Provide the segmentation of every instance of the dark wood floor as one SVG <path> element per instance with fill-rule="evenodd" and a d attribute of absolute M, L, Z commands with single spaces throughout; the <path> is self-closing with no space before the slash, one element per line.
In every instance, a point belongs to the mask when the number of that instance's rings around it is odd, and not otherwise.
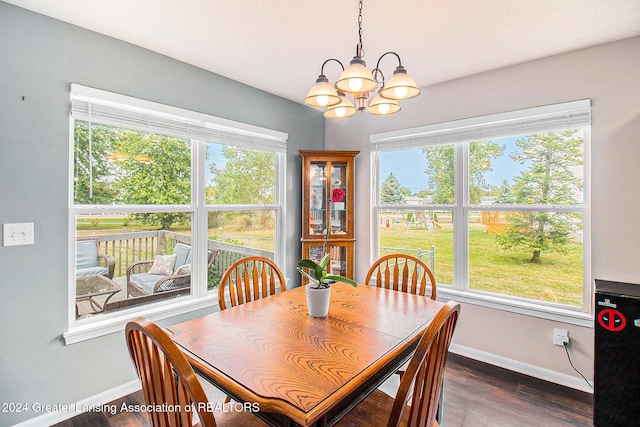
<path fill-rule="evenodd" d="M 539 380 L 459 356 L 449 355 L 445 376 L 444 414 L 443 427 L 546 427 L 592 426 L 592 395 Z M 115 415 L 108 413 L 82 414 L 56 425 L 56 427 L 97 426 L 117 427 L 136 426 L 150 426 L 146 415 L 116 411 Z M 141 391 L 110 403 L 120 408 L 123 402 L 134 405 L 143 403 Z"/>

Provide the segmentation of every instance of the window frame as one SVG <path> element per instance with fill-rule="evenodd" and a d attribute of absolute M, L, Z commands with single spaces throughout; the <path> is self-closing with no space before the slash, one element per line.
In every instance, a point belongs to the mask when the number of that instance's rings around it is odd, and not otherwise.
<path fill-rule="evenodd" d="M 207 291 L 206 263 L 206 251 L 197 250 L 208 246 L 208 231 L 207 214 L 213 210 L 237 211 L 246 210 L 273 210 L 275 217 L 275 261 L 286 270 L 284 215 L 286 211 L 286 143 L 288 134 L 281 132 L 203 114 L 180 108 L 74 84 L 72 84 L 70 93 L 71 109 L 69 124 L 69 141 L 68 252 L 68 330 L 62 335 L 67 345 L 115 332 L 122 331 L 129 320 L 137 316 L 143 316 L 155 321 L 215 306 L 218 300 L 217 291 Z M 194 259 L 190 294 L 179 298 L 149 303 L 83 319 L 75 319 L 75 260 L 76 216 L 85 213 L 150 212 L 187 212 L 192 215 L 191 228 L 191 243 L 198 256 Z M 166 135 L 191 139 L 191 203 L 178 205 L 88 205 L 74 204 L 74 120 L 88 120 L 97 123 L 159 133 Z M 272 205 L 210 205 L 205 204 L 206 174 L 206 138 L 212 142 L 267 151 L 275 153 L 275 199 Z M 92 117 L 90 108 L 93 103 L 106 109 L 114 108 L 121 113 L 143 116 L 160 124 L 168 123 L 172 130 L 168 132 L 148 126 L 136 128 L 107 118 L 103 119 Z M 178 127 L 184 123 L 184 130 Z"/>
<path fill-rule="evenodd" d="M 371 228 L 372 240 L 370 261 L 377 259 L 380 244 L 379 219 L 381 209 L 392 209 L 417 211 L 450 210 L 453 216 L 454 280 L 451 286 L 440 286 L 437 292 L 439 297 L 501 310 L 588 327 L 593 325 L 593 310 L 591 298 L 593 287 L 590 271 L 590 156 L 591 133 L 590 128 L 590 99 L 483 116 L 379 134 L 371 135 Z M 583 216 L 583 265 L 582 308 L 513 296 L 470 290 L 468 282 L 469 267 L 468 260 L 469 239 L 468 218 L 470 212 L 487 211 L 534 211 L 577 212 Z M 584 132 L 583 145 L 584 154 L 583 197 L 582 203 L 568 206 L 560 205 L 547 206 L 531 205 L 493 205 L 469 204 L 469 149 L 471 141 L 523 135 L 571 127 L 582 128 Z M 455 204 L 385 205 L 380 204 L 380 152 L 431 146 L 437 144 L 452 144 L 454 148 L 455 176 Z"/>

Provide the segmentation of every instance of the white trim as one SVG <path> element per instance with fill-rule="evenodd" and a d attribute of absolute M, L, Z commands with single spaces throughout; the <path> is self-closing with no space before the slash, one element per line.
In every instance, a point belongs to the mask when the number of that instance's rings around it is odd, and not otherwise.
<path fill-rule="evenodd" d="M 71 113 L 75 119 L 131 128 L 144 131 L 159 131 L 164 134 L 191 139 L 218 142 L 227 141 L 232 144 L 283 152 L 286 152 L 287 133 L 238 122 L 159 103 L 71 83 Z"/>
<path fill-rule="evenodd" d="M 13 427 L 37 427 L 54 425 L 86 412 L 82 408 L 98 408 L 111 402 L 135 392 L 141 389 L 141 384 L 139 380 L 134 380 L 98 394 L 67 405 L 58 405 L 61 410 L 46 412 L 43 410 L 41 415 L 35 417 L 17 424 Z M 119 412 L 119 407 L 115 409 Z M 28 409 L 33 409 L 33 406 Z"/>
<path fill-rule="evenodd" d="M 66 345 L 73 344 L 105 335 L 124 331 L 126 323 L 132 319 L 139 316 L 145 317 L 155 322 L 164 319 L 192 312 L 197 310 L 211 308 L 217 308 L 218 301 L 217 292 L 209 292 L 206 296 L 202 297 L 188 296 L 177 298 L 168 303 L 151 304 L 142 308 L 138 306 L 131 309 L 114 312 L 113 314 L 101 315 L 104 319 L 97 320 L 97 316 L 87 318 L 84 322 L 81 320 L 75 322 L 63 335 Z"/>
<path fill-rule="evenodd" d="M 583 378 L 570 375 L 540 367 L 508 358 L 485 352 L 468 347 L 452 343 L 449 349 L 450 352 L 456 354 L 512 371 L 581 391 L 589 393 L 593 393 L 593 389 L 589 387 Z"/>
<path fill-rule="evenodd" d="M 379 214 L 381 209 L 414 210 L 451 210 L 454 231 L 453 240 L 454 253 L 453 268 L 453 283 L 439 287 L 438 292 L 460 301 L 510 312 L 588 327 L 592 327 L 593 322 L 591 302 L 590 217 L 589 181 L 590 177 L 590 125 L 591 119 L 590 98 L 569 102 L 469 118 L 448 122 L 371 135 L 371 166 L 372 206 L 371 233 L 373 240 L 371 260 L 377 259 L 380 236 Z M 469 249 L 468 216 L 470 211 L 490 210 L 498 211 L 551 212 L 575 212 L 582 215 L 583 233 L 583 258 L 582 307 L 575 309 L 571 306 L 550 303 L 500 294 L 488 294 L 469 289 Z M 571 205 L 486 205 L 469 203 L 469 141 L 519 135 L 535 132 L 555 130 L 569 127 L 584 128 L 583 139 L 584 164 L 583 168 L 584 194 L 582 203 Z M 449 205 L 436 204 L 414 205 L 380 205 L 378 176 L 379 172 L 380 152 L 395 151 L 431 146 L 436 144 L 449 144 L 454 148 L 455 202 Z"/>
<path fill-rule="evenodd" d="M 287 256 L 286 231 L 286 214 L 287 210 L 286 206 L 287 194 L 287 168 L 286 155 L 277 155 L 275 162 L 276 182 L 282 185 L 276 185 L 275 192 L 275 199 L 276 206 L 274 206 L 275 212 L 276 227 L 274 255 L 274 260 L 283 272 L 287 271 L 289 261 Z"/>
<path fill-rule="evenodd" d="M 69 197 L 68 300 L 68 330 L 63 335 L 67 345 L 108 334 L 122 331 L 127 321 L 136 316 L 145 316 L 154 321 L 217 305 L 217 293 L 207 291 L 206 261 L 206 250 L 198 250 L 207 247 L 207 216 L 209 211 L 242 211 L 271 210 L 275 212 L 277 232 L 275 236 L 275 261 L 286 269 L 285 215 L 286 209 L 286 149 L 287 133 L 220 118 L 180 108 L 71 83 L 71 104 L 69 168 Z M 192 246 L 195 253 L 191 295 L 175 300 L 166 301 L 76 320 L 73 308 L 75 304 L 75 263 L 76 217 L 83 214 L 142 213 L 147 212 L 185 212 L 192 216 Z M 187 138 L 191 140 L 191 195 L 190 204 L 172 205 L 76 205 L 74 198 L 74 123 L 76 119 L 96 122 Z M 217 144 L 234 145 L 274 153 L 276 161 L 276 204 L 262 205 L 206 205 L 205 191 L 206 169 L 206 140 Z"/>
<path fill-rule="evenodd" d="M 594 324 L 594 319 L 592 315 L 586 312 L 567 308 L 538 301 L 522 299 L 518 299 L 514 297 L 502 297 L 496 294 L 492 294 L 454 289 L 449 286 L 439 285 L 437 289 L 438 291 L 438 298 L 444 301 L 451 299 L 456 301 L 528 316 L 575 325 L 582 327 L 593 328 Z"/>
<path fill-rule="evenodd" d="M 495 138 L 519 135 L 541 131 L 547 131 L 561 128 L 589 126 L 591 121 L 590 108 L 590 98 L 569 102 L 500 113 L 405 129 L 370 135 L 371 148 L 379 151 L 394 150 L 421 147 L 426 145 L 468 142 L 474 140 Z"/>

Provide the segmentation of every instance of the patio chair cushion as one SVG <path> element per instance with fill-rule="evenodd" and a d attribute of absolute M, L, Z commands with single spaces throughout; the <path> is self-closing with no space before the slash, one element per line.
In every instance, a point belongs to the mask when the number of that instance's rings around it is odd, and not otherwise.
<path fill-rule="evenodd" d="M 182 243 L 177 243 L 174 248 L 171 255 L 163 256 L 159 255 L 154 258 L 154 263 L 149 271 L 145 273 L 132 274 L 129 279 L 130 281 L 149 295 L 153 294 L 156 283 L 161 279 L 179 274 L 191 274 L 192 251 L 190 246 Z M 211 256 L 211 251 L 208 251 L 208 255 Z M 163 269 L 162 267 L 161 263 L 165 263 Z M 154 266 L 159 267 L 154 269 Z"/>
<path fill-rule="evenodd" d="M 98 254 L 98 249 L 95 240 L 87 240 L 85 241 L 76 241 L 76 276 L 83 276 L 108 275 L 109 271 L 108 267 L 100 266 Z"/>
<path fill-rule="evenodd" d="M 98 276 L 102 275 L 104 276 L 108 276 L 109 274 L 109 270 L 107 267 L 95 266 L 97 267 L 93 267 L 78 269 L 76 269 L 76 277 Z"/>
<path fill-rule="evenodd" d="M 175 275 L 191 274 L 191 264 L 186 264 L 176 268 L 175 273 Z"/>
<path fill-rule="evenodd" d="M 156 255 L 154 259 L 153 263 L 148 273 L 152 275 L 169 275 L 173 273 L 174 268 L 176 264 L 176 253 L 171 255 Z"/>
<path fill-rule="evenodd" d="M 186 264 L 191 263 L 191 247 L 187 245 L 178 242 L 174 248 L 173 252 L 176 256 L 175 267 L 179 267 Z"/>
<path fill-rule="evenodd" d="M 142 273 L 131 275 L 130 280 L 136 284 L 140 288 L 144 290 L 144 292 L 150 295 L 154 293 L 154 288 L 157 282 L 161 279 L 166 277 L 166 275 L 156 274 Z"/>

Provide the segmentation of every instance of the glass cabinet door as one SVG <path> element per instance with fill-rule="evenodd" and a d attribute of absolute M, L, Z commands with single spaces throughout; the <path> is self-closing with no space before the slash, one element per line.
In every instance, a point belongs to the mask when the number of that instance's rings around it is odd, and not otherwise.
<path fill-rule="evenodd" d="M 332 235 L 344 235 L 349 232 L 348 227 L 347 215 L 348 209 L 351 209 L 347 202 L 347 162 L 332 162 L 330 166 L 331 171 L 329 184 L 330 192 L 330 205 L 331 225 L 330 229 Z"/>
<path fill-rule="evenodd" d="M 327 271 L 329 274 L 338 275 L 349 277 L 352 275 L 350 267 L 350 256 L 349 247 L 342 244 L 329 244 L 326 246 L 322 243 L 308 245 L 308 253 L 304 253 L 303 256 L 307 257 L 318 264 L 326 253 L 330 253 L 330 260 L 327 266 Z M 307 284 L 309 280 L 303 277 L 303 284 Z"/>
<path fill-rule="evenodd" d="M 348 271 L 348 248 L 345 246 L 330 246 L 329 250 L 331 255 L 330 258 L 330 263 L 328 267 L 329 273 L 334 275 L 349 276 Z"/>
<path fill-rule="evenodd" d="M 302 161 L 302 256 L 319 262 L 326 253 L 330 254 L 331 261 L 327 266 L 327 273 L 353 278 L 355 265 L 354 205 L 355 158 L 359 152 L 346 150 L 299 150 Z M 303 284 L 309 281 L 303 277 Z"/>
<path fill-rule="evenodd" d="M 326 194 L 327 188 L 327 162 L 319 161 L 313 161 L 310 165 L 309 222 L 309 235 L 321 235 L 326 233 L 327 225 L 327 198 Z"/>
<path fill-rule="evenodd" d="M 314 246 L 309 246 L 309 251 L 308 258 L 317 263 L 318 264 L 325 254 L 325 250 L 324 245 L 319 245 L 321 246 L 312 245 Z"/>

